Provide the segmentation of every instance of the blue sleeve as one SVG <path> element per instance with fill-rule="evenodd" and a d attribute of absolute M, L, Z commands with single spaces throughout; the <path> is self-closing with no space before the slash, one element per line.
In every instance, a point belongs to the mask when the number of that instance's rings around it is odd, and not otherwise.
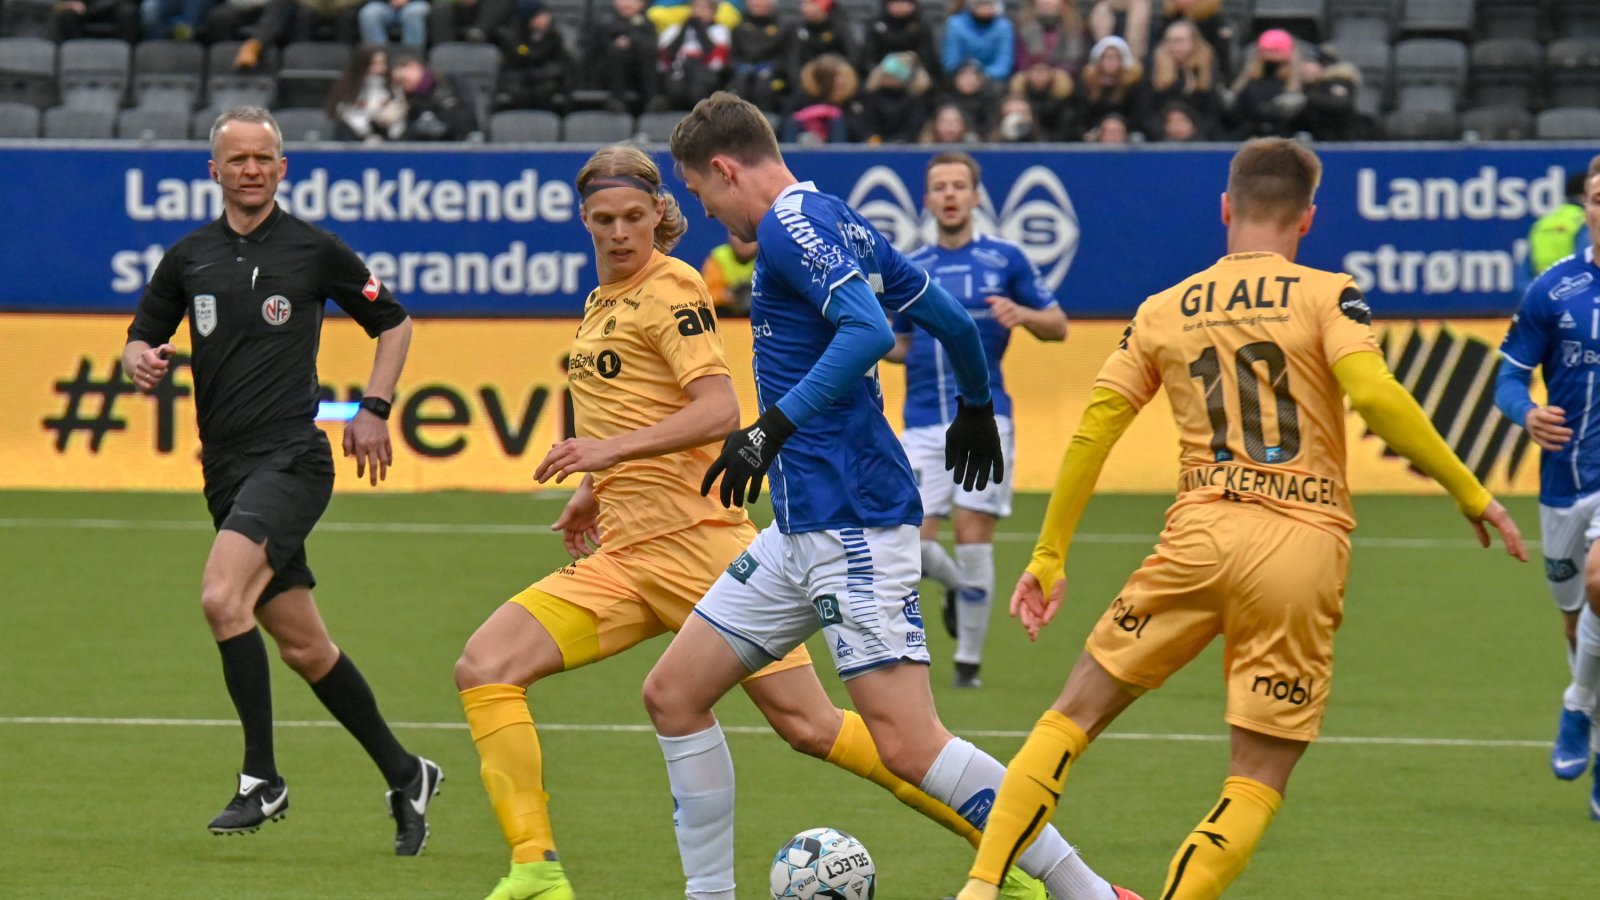
<path fill-rule="evenodd" d="M 944 37 L 942 68 L 948 74 L 952 74 L 958 68 L 962 58 L 962 24 L 960 14 L 948 20 Z"/>
<path fill-rule="evenodd" d="M 1532 371 L 1516 365 L 1503 359 L 1496 375 L 1495 405 L 1504 416 L 1519 426 L 1524 425 L 1528 413 L 1538 406 L 1531 400 L 1530 393 Z"/>
<path fill-rule="evenodd" d="M 1529 287 L 1500 347 L 1501 355 L 1525 369 L 1531 370 L 1541 365 L 1548 355 L 1552 330 L 1543 300 L 1547 295 L 1542 287 L 1547 281 L 1541 276 Z"/>
<path fill-rule="evenodd" d="M 764 269 L 777 277 L 783 284 L 825 315 L 836 287 L 856 278 L 868 284 L 868 274 L 857 255 L 849 251 L 836 225 L 823 218 L 809 216 L 803 213 L 785 218 L 767 215 L 758 228 L 759 256 Z"/>
<path fill-rule="evenodd" d="M 1009 79 L 1013 73 L 1014 63 L 1015 41 L 1013 28 L 1009 20 L 1001 19 L 995 26 L 997 30 L 1002 32 L 1000 42 L 1000 50 L 998 55 L 991 63 L 988 69 L 989 76 L 997 83 L 1003 83 Z"/>
<path fill-rule="evenodd" d="M 1036 309 L 1043 309 L 1060 304 L 1037 268 L 1018 247 L 1009 254 L 1011 261 L 1008 271 L 1012 294 L 1010 299 L 1024 306 Z"/>
<path fill-rule="evenodd" d="M 893 316 L 892 325 L 892 330 L 895 335 L 909 335 L 914 333 L 915 325 L 913 321 L 905 314 L 897 314 Z"/>
<path fill-rule="evenodd" d="M 852 278 L 834 288 L 824 314 L 838 329 L 814 366 L 786 395 L 777 401 L 777 406 L 797 427 L 845 395 L 855 383 L 874 368 L 880 358 L 894 346 L 894 338 L 881 306 L 864 278 Z"/>
<path fill-rule="evenodd" d="M 969 312 L 939 284 L 931 279 L 921 298 L 902 312 L 932 334 L 947 351 L 960 393 L 971 404 L 980 405 L 991 401 L 987 362 L 977 327 Z"/>

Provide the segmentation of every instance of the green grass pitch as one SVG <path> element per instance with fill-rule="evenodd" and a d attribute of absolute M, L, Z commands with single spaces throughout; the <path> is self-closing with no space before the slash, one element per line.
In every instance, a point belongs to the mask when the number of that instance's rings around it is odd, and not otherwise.
<path fill-rule="evenodd" d="M 402 739 L 448 772 L 423 857 L 394 859 L 381 779 L 288 669 L 274 663 L 276 717 L 278 728 L 279 765 L 293 787 L 291 816 L 250 837 L 214 838 L 203 827 L 230 794 L 241 743 L 197 600 L 209 524 L 198 495 L 4 493 L 0 508 L 0 896 L 7 898 L 481 898 L 504 870 L 507 855 L 481 787 L 450 673 L 464 639 L 497 604 L 564 559 L 559 540 L 541 530 L 559 512 L 559 501 L 515 495 L 339 496 L 310 544 L 320 603 L 334 636 L 363 669 Z M 1313 748 L 1297 772 L 1286 804 L 1231 898 L 1568 898 L 1587 894 L 1599 828 L 1585 813 L 1589 781 L 1557 783 L 1546 760 L 1565 672 L 1555 613 L 1539 569 L 1469 545 L 1470 533 L 1446 499 L 1363 497 L 1326 742 Z M 664 644 L 656 641 L 622 657 L 536 685 L 530 696 L 544 746 L 557 840 L 580 897 L 610 900 L 682 896 L 664 768 L 637 696 L 644 675 Z M 1154 898 L 1176 844 L 1215 799 L 1226 764 L 1217 646 L 1164 688 L 1138 703 L 1075 769 L 1056 823 L 1101 872 Z M 742 897 L 764 897 L 768 860 L 785 838 L 807 826 L 834 825 L 861 836 L 880 866 L 880 900 L 923 900 L 955 892 L 972 857 L 966 846 L 863 782 L 793 752 L 766 732 L 748 701 L 733 695 L 720 708 L 740 776 L 737 843 Z M 1005 760 L 1055 693 L 1085 634 L 1157 531 L 1166 497 L 1111 496 L 1093 502 L 1072 562 L 1072 595 L 1062 617 L 1035 646 L 997 612 L 981 691 L 950 689 L 949 640 L 934 626 L 932 677 L 946 724 Z M 1002 594 L 1007 596 L 1043 510 L 1043 497 L 1022 497 L 997 552 Z M 1536 507 L 1521 500 L 1512 509 L 1536 537 Z M 822 672 L 831 693 L 844 696 L 830 670 Z"/>

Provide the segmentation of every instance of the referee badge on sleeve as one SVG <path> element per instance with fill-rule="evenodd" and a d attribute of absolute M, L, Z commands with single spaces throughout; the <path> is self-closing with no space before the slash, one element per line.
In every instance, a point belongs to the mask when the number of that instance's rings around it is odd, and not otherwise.
<path fill-rule="evenodd" d="M 215 329 L 217 322 L 217 316 L 216 299 L 214 295 L 202 294 L 194 297 L 193 304 L 193 320 L 195 328 L 200 336 L 209 336 Z"/>
<path fill-rule="evenodd" d="M 369 302 L 373 302 L 377 300 L 379 296 L 381 288 L 381 283 L 375 276 L 369 273 L 369 277 L 361 293 Z"/>

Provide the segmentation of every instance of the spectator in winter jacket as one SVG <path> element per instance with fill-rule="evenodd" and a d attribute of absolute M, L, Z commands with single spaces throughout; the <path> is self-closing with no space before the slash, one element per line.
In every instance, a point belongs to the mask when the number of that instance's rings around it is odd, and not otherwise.
<path fill-rule="evenodd" d="M 1153 52 L 1146 90 L 1141 128 L 1148 134 L 1159 134 L 1162 130 L 1162 118 L 1170 105 L 1178 101 L 1188 108 L 1203 132 L 1209 134 L 1216 130 L 1220 114 L 1220 99 L 1216 91 L 1218 71 L 1214 52 L 1191 20 L 1180 18 L 1168 25 L 1161 41 Z"/>
<path fill-rule="evenodd" d="M 1305 105 L 1299 117 L 1293 124 L 1294 130 L 1309 132 L 1317 141 L 1341 141 L 1360 139 L 1360 115 L 1356 105 L 1356 97 L 1361 85 L 1361 74 L 1353 65 L 1340 62 L 1331 48 L 1320 48 L 1303 60 L 1300 68 Z"/>
<path fill-rule="evenodd" d="M 741 22 L 732 30 L 730 57 L 731 72 L 730 89 L 765 111 L 782 109 L 793 75 L 785 70 L 787 50 L 785 43 L 786 32 L 779 18 L 776 0 L 747 0 L 745 14 Z"/>
<path fill-rule="evenodd" d="M 532 109 L 566 112 L 575 77 L 575 62 L 562 34 L 554 25 L 552 15 L 541 0 L 524 0 L 521 9 L 521 24 L 512 38 L 502 48 L 502 61 L 494 99 L 494 109 Z"/>
<path fill-rule="evenodd" d="M 1008 96 L 1023 98 L 1032 106 L 1034 120 L 1043 141 L 1075 141 L 1080 139 L 1085 127 L 1082 121 L 1075 80 L 1065 72 L 1040 60 L 1012 77 Z"/>
<path fill-rule="evenodd" d="M 847 12 L 835 4 L 833 0 L 800 0 L 801 17 L 786 36 L 789 53 L 786 69 L 792 73 L 798 73 L 810 62 L 826 54 L 838 55 L 855 65 L 859 55 L 850 30 Z"/>
<path fill-rule="evenodd" d="M 794 111 L 789 115 L 785 130 L 785 140 L 805 144 L 844 143 L 852 140 L 861 109 L 857 96 L 861 81 L 852 64 L 843 57 L 836 54 L 825 54 L 809 62 L 801 71 Z"/>
<path fill-rule="evenodd" d="M 1232 113 L 1237 137 L 1289 136 L 1294 133 L 1294 125 L 1305 104 L 1301 78 L 1301 59 L 1291 36 L 1281 29 L 1271 29 L 1259 36 L 1254 56 L 1235 81 Z"/>
<path fill-rule="evenodd" d="M 865 37 L 861 61 L 862 67 L 870 71 L 891 54 L 908 52 L 916 53 L 921 69 L 942 70 L 933 30 L 922 16 L 918 0 L 884 0 L 882 14 L 869 27 Z"/>
<path fill-rule="evenodd" d="M 932 80 L 915 52 L 903 51 L 888 55 L 869 75 L 862 98 L 861 139 L 868 143 L 915 143 L 927 121 Z"/>
<path fill-rule="evenodd" d="M 1088 121 L 1099 122 L 1112 112 L 1121 115 L 1126 123 L 1134 118 L 1140 101 L 1143 79 L 1143 68 L 1135 59 L 1126 41 L 1116 35 L 1099 40 L 1091 50 L 1089 62 L 1080 74 L 1080 97 Z"/>
<path fill-rule="evenodd" d="M 392 83 L 404 93 L 407 107 L 407 118 L 403 141 L 462 141 L 477 130 L 476 116 L 466 93 L 455 77 L 441 77 L 416 57 L 405 57 L 392 66 Z"/>
<path fill-rule="evenodd" d="M 972 131 L 971 126 L 961 108 L 953 104 L 943 104 L 936 108 L 933 117 L 925 127 L 918 141 L 922 144 L 956 144 L 977 143 L 980 137 Z"/>
<path fill-rule="evenodd" d="M 994 143 L 1023 143 L 1036 142 L 1043 139 L 1035 122 L 1031 106 L 1025 99 L 1018 97 L 1007 97 L 1001 103 L 999 111 L 998 124 L 988 140 Z"/>
<path fill-rule="evenodd" d="M 731 49 L 731 33 L 727 27 L 715 21 L 717 0 L 692 0 L 690 17 L 680 24 L 669 27 L 660 37 L 659 63 L 663 76 L 663 95 L 669 108 L 689 110 L 700 100 L 721 88 L 726 77 Z"/>
<path fill-rule="evenodd" d="M 969 0 L 956 0 L 946 21 L 943 48 L 943 66 L 946 73 L 953 75 L 967 62 L 976 61 L 993 81 L 1004 82 L 1013 74 L 1015 51 L 1015 32 L 1010 20 L 1005 17 L 1000 0 Z"/>
<path fill-rule="evenodd" d="M 1002 95 L 1000 87 L 988 77 L 983 67 L 975 60 L 970 60 L 955 72 L 950 81 L 950 88 L 941 98 L 940 103 L 953 104 L 961 108 L 972 130 L 980 136 L 992 132 L 997 123 L 998 109 Z"/>
<path fill-rule="evenodd" d="M 617 110 L 638 113 L 658 95 L 657 34 L 654 26 L 644 14 L 645 0 L 614 0 L 611 12 L 597 14 L 584 34 L 580 82 L 584 87 L 607 92 L 612 98 L 608 105 Z"/>
<path fill-rule="evenodd" d="M 393 85 L 386 52 L 381 45 L 364 44 L 355 47 L 340 78 L 330 91 L 326 111 L 335 124 L 335 138 L 344 141 L 360 141 L 371 144 L 403 138 L 407 119 L 407 106 L 404 93 Z"/>
<path fill-rule="evenodd" d="M 1088 48 L 1087 31 L 1077 7 L 1072 0 L 1031 0 L 1023 8 L 1016 25 L 1016 50 L 1015 69 L 1020 72 L 1038 62 L 1042 62 L 1075 76 L 1084 63 Z"/>

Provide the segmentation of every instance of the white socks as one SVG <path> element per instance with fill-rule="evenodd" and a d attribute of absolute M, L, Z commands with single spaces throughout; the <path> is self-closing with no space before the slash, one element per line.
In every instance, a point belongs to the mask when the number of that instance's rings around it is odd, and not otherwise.
<path fill-rule="evenodd" d="M 943 748 L 920 785 L 924 792 L 955 810 L 980 830 L 986 825 L 988 813 L 992 809 L 1005 769 L 999 762 L 965 740 L 954 738 Z M 1112 886 L 1089 868 L 1053 826 L 1047 824 L 1033 842 L 1017 859 L 1017 867 L 1043 881 L 1054 900 L 1104 900 L 1112 894 Z"/>
<path fill-rule="evenodd" d="M 705 731 L 681 737 L 656 736 L 666 760 L 670 787 L 675 804 L 674 825 L 686 881 L 686 897 L 692 900 L 734 900 L 734 771 L 724 734 L 717 723 Z"/>
<path fill-rule="evenodd" d="M 960 571 L 960 588 L 956 604 L 958 628 L 957 633 L 957 646 L 952 659 L 957 663 L 980 664 L 991 612 L 995 587 L 994 553 L 993 544 L 956 544 L 956 564 Z"/>
<path fill-rule="evenodd" d="M 1577 646 L 1573 668 L 1573 681 L 1564 694 L 1564 704 L 1566 708 L 1593 714 L 1596 703 L 1596 693 L 1600 688 L 1600 618 L 1585 604 L 1581 611 L 1577 631 Z"/>
<path fill-rule="evenodd" d="M 920 544 L 923 577 L 936 581 L 950 589 L 956 589 L 961 581 L 961 574 L 956 564 L 938 541 L 923 539 Z"/>

